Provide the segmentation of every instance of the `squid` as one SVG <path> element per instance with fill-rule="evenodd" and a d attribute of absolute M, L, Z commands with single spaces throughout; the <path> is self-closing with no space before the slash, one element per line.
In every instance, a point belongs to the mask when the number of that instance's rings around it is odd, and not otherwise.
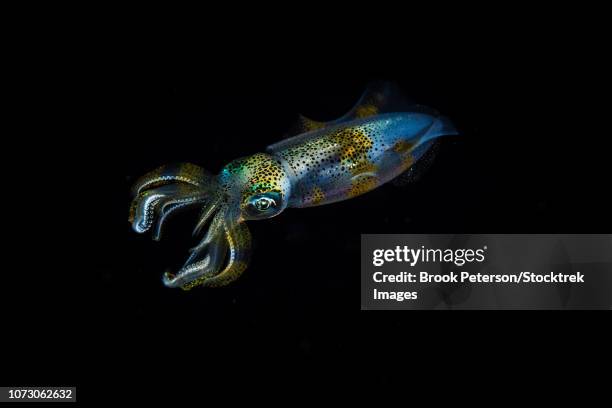
<path fill-rule="evenodd" d="M 217 287 L 226 285 L 238 279 L 248 266 L 251 249 L 251 236 L 246 222 L 267 219 L 277 216 L 288 208 L 306 208 L 334 203 L 362 195 L 396 178 L 410 176 L 433 148 L 439 137 L 459 134 L 451 121 L 434 110 L 406 101 L 393 83 L 377 82 L 370 85 L 354 107 L 341 118 L 327 122 L 320 122 L 301 116 L 285 140 L 267 147 L 265 152 L 237 159 L 224 166 L 218 175 L 213 175 L 199 166 L 188 163 L 165 165 L 141 177 L 133 187 L 129 218 L 134 231 L 141 234 L 151 230 L 154 241 L 160 239 L 163 225 L 175 213 L 188 209 L 199 208 L 201 212 L 192 234 L 201 240 L 191 251 L 183 267 L 175 273 L 165 272 L 162 279 L 165 286 L 187 290 L 197 287 Z"/>

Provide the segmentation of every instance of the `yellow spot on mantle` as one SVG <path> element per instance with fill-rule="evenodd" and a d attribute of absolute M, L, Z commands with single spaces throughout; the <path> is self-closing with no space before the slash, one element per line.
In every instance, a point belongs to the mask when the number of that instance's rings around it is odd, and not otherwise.
<path fill-rule="evenodd" d="M 372 190 L 378 186 L 378 180 L 376 176 L 370 175 L 365 175 L 363 176 L 358 176 L 353 179 L 351 187 L 348 192 L 348 197 L 351 198 L 361 195 Z"/>
<path fill-rule="evenodd" d="M 312 198 L 311 197 L 311 202 L 313 205 L 317 205 L 321 203 L 324 200 L 325 196 L 324 192 L 317 186 L 315 186 L 310 194 Z"/>

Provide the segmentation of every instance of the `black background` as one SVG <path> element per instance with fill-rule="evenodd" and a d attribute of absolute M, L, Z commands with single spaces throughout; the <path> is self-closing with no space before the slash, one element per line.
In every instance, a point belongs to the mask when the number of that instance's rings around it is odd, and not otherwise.
<path fill-rule="evenodd" d="M 607 137 L 597 123 L 601 106 L 589 99 L 598 85 L 586 75 L 562 68 L 567 55 L 550 48 L 515 49 L 498 46 L 468 51 L 464 48 L 429 54 L 392 54 L 390 50 L 366 58 L 342 53 L 303 61 L 245 53 L 237 58 L 207 55 L 193 67 L 160 72 L 145 66 L 88 78 L 77 91 L 79 139 L 70 142 L 70 152 L 62 151 L 53 159 L 69 177 L 63 187 L 73 199 L 52 204 L 69 208 L 67 217 L 45 228 L 57 232 L 36 255 L 46 254 L 51 270 L 42 271 L 43 290 L 21 289 L 13 314 L 22 335 L 9 336 L 9 366 L 14 384 L 77 384 L 81 401 L 114 396 L 103 386 L 118 385 L 163 393 L 216 393 L 238 382 L 306 386 L 402 383 L 402 374 L 414 371 L 427 378 L 456 373 L 481 356 L 483 373 L 515 364 L 527 349 L 535 353 L 539 366 L 560 367 L 582 355 L 566 354 L 562 360 L 550 346 L 576 344 L 568 337 L 577 333 L 592 346 L 605 342 L 597 314 L 528 312 L 361 312 L 359 304 L 359 245 L 361 233 L 609 233 L 611 203 L 606 193 L 608 163 L 603 143 Z M 182 215 L 170 223 L 161 244 L 134 233 L 127 221 L 130 185 L 135 178 L 165 162 L 190 161 L 214 172 L 234 158 L 258 152 L 279 139 L 300 113 L 317 120 L 331 120 L 347 112 L 368 82 L 375 79 L 395 80 L 407 96 L 452 118 L 462 135 L 446 139 L 432 169 L 418 182 L 403 188 L 386 185 L 360 198 L 312 209 L 290 209 L 275 219 L 249 223 L 254 242 L 252 263 L 242 278 L 229 288 L 182 291 L 163 288 L 160 275 L 167 267 L 178 268 L 194 243 L 190 236 L 196 213 Z M 23 320 L 34 313 L 42 323 L 36 331 Z M 60 153 L 69 153 L 72 160 L 66 163 Z M 56 193 L 57 184 L 42 190 Z"/>

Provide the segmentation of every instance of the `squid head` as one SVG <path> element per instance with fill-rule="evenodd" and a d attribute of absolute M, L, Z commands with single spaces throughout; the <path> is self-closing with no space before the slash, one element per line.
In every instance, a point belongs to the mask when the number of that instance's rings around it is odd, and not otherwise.
<path fill-rule="evenodd" d="M 168 218 L 179 211 L 196 207 L 202 211 L 194 230 L 194 236 L 202 236 L 199 244 L 190 250 L 190 254 L 182 268 L 177 273 L 165 272 L 162 280 L 166 286 L 174 288 L 180 287 L 187 290 L 197 286 L 223 286 L 237 279 L 248 266 L 251 246 L 251 236 L 245 221 L 267 219 L 278 215 L 287 207 L 291 188 L 290 178 L 280 162 L 269 155 L 261 153 L 235 160 L 224 167 L 217 177 L 193 164 L 163 166 L 139 179 L 134 188 L 129 220 L 137 233 L 144 233 L 152 229 L 153 239 L 161 239 L 163 225 Z"/>

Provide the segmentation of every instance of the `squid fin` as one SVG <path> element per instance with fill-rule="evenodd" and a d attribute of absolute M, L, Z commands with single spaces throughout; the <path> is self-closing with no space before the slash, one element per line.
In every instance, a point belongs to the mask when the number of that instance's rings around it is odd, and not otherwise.
<path fill-rule="evenodd" d="M 300 114 L 296 122 L 287 134 L 287 137 L 289 137 L 300 134 L 305 133 L 316 130 L 325 128 L 327 126 L 326 122 L 315 121 Z"/>
<path fill-rule="evenodd" d="M 346 114 L 333 122 L 339 123 L 386 113 L 413 111 L 412 107 L 416 105 L 414 102 L 404 97 L 399 87 L 396 83 L 387 81 L 376 81 L 371 83 L 354 107 Z"/>
<path fill-rule="evenodd" d="M 297 122 L 286 135 L 287 138 L 295 136 L 300 134 L 325 128 L 353 120 L 385 113 L 411 111 L 414 103 L 406 99 L 402 96 L 398 86 L 394 82 L 380 81 L 375 81 L 370 84 L 357 102 L 349 112 L 335 120 L 324 122 L 313 120 L 299 114 Z"/>

